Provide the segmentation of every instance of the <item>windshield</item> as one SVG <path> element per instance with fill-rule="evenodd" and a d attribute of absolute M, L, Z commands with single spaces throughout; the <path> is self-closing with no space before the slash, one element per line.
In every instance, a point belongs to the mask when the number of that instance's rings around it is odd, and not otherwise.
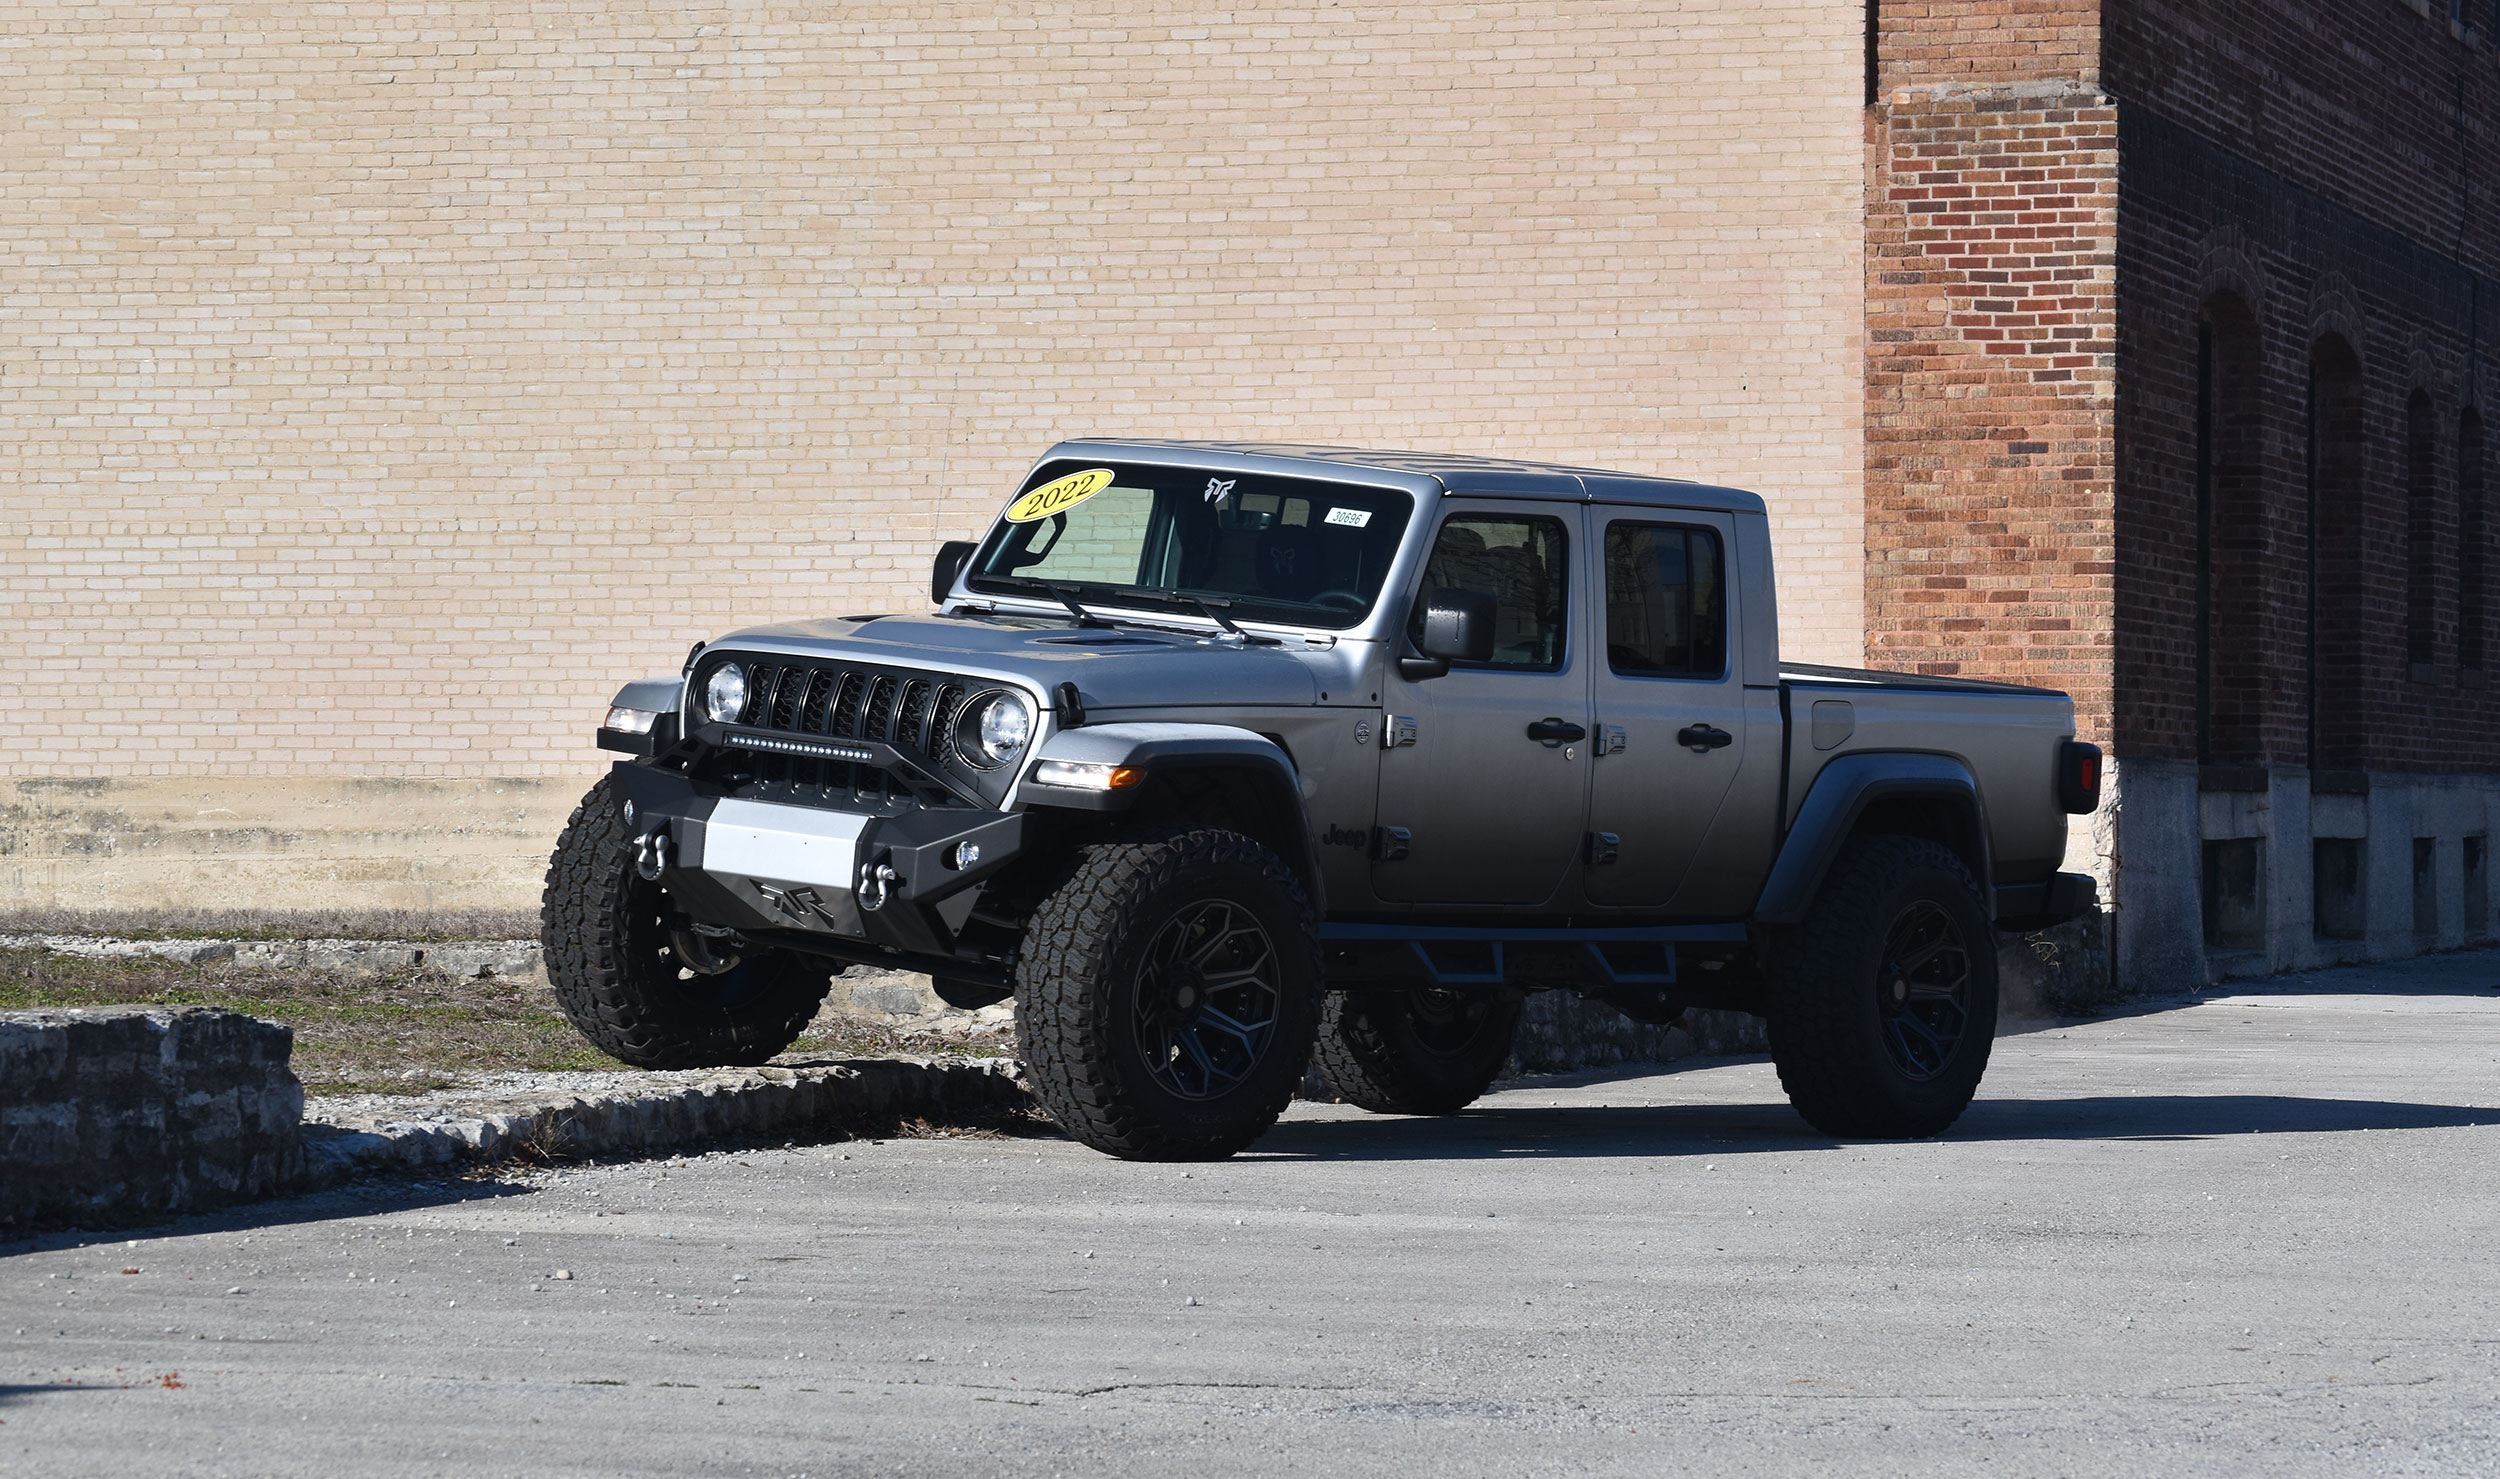
<path fill-rule="evenodd" d="M 1211 474 L 1208 470 L 1062 461 L 1045 464 L 1030 478 L 972 563 L 969 587 L 990 594 L 1019 594 L 1017 580 L 1049 582 L 1079 597 L 1115 604 L 1128 595 L 1184 612 L 1199 600 L 1241 619 L 1340 629 L 1355 625 L 1372 610 L 1411 513 L 1411 498 L 1400 491 L 1283 477 Z"/>

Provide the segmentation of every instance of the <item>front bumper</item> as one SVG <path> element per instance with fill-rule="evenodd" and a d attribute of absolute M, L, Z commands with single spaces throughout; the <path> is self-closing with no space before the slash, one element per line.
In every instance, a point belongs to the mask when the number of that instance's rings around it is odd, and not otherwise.
<path fill-rule="evenodd" d="M 613 770 L 632 809 L 638 860 L 698 924 L 818 944 L 834 952 L 952 958 L 982 884 L 1018 857 L 1024 843 L 1024 814 L 951 807 L 914 807 L 880 814 L 705 795 L 684 775 L 626 761 Z"/>

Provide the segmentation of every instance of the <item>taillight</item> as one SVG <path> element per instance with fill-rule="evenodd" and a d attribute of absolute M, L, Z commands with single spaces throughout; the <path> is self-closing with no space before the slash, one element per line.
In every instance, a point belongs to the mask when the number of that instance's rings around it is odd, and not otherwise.
<path fill-rule="evenodd" d="M 2102 753 L 2096 745 L 2067 740 L 2059 746 L 2057 766 L 2057 791 L 2061 807 L 2069 814 L 2086 814 L 2096 810 L 2099 802 Z"/>

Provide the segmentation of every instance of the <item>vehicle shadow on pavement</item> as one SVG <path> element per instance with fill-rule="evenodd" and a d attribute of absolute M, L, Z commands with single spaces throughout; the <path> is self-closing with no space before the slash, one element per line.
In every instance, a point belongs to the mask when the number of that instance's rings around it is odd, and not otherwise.
<path fill-rule="evenodd" d="M 1444 1118 L 1291 1119 L 1281 1123 L 1247 1152 L 1248 1157 L 1314 1160 L 1384 1160 L 1713 1156 L 1826 1148 L 1846 1143 L 1813 1131 L 1784 1103 L 1660 1106 L 1482 1107 Z M 1978 1101 L 1941 1139 L 1948 1141 L 2175 1141 L 2251 1135 L 2500 1126 L 2500 1108 L 2222 1093 Z"/>
<path fill-rule="evenodd" d="M 150 1377 L 130 1382 L 99 1382 L 63 1381 L 51 1383 L 0 1383 L 0 1410 L 33 1397 L 75 1393 L 106 1393 L 164 1386 L 164 1377 Z M 177 1380 L 173 1387 L 178 1388 L 183 1384 Z"/>
<path fill-rule="evenodd" d="M 273 1200 L 182 1214 L 153 1221 L 133 1219 L 106 1226 L 64 1228 L 0 1239 L 0 1259 L 22 1254 L 120 1242 L 135 1237 L 158 1239 L 336 1221 L 529 1195 L 532 1187 L 492 1178 L 416 1179 L 376 1176 L 346 1186 L 292 1195 Z"/>

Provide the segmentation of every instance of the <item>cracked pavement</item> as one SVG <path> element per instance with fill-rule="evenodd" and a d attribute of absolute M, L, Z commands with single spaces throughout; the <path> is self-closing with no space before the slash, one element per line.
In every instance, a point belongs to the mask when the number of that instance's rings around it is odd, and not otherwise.
<path fill-rule="evenodd" d="M 0 1472 L 35 1474 L 821 1474 L 873 1472 L 1789 1472 L 1820 1463 L 1874 1473 L 2492 1473 L 2500 1464 L 2500 951 L 2245 984 L 2196 1002 L 2003 1037 L 1978 1104 L 1943 1141 L 1835 1144 L 1793 1117 L 1766 1062 L 1726 1059 L 1514 1085 L 1452 1121 L 1383 1118 L 1304 1104 L 1250 1154 L 1215 1166 L 1122 1165 L 1057 1139 L 950 1138 L 806 1145 L 542 1172 L 506 1182 L 376 1183 L 110 1237 L 74 1234 L 0 1247 Z"/>

